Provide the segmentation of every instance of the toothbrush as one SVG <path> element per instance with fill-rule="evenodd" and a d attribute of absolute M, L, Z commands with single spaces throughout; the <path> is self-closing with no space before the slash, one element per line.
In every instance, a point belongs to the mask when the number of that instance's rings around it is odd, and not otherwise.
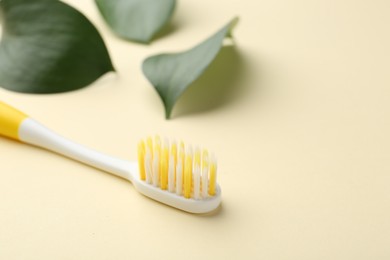
<path fill-rule="evenodd" d="M 52 131 L 20 111 L 0 101 L 0 135 L 48 150 L 120 177 L 132 182 L 137 191 L 150 198 L 178 209 L 192 213 L 205 213 L 210 212 L 217 208 L 221 201 L 221 190 L 216 181 L 217 168 L 216 159 L 209 155 L 208 151 L 197 148 L 193 150 L 191 146 L 185 146 L 183 142 L 178 143 L 165 140 L 161 141 L 160 137 L 148 138 L 139 142 L 138 147 L 138 162 L 132 162 L 109 156 L 71 141 Z"/>

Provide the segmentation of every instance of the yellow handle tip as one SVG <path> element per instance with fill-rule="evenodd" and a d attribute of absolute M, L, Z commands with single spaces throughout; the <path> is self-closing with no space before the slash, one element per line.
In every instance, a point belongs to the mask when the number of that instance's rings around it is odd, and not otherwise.
<path fill-rule="evenodd" d="M 19 135 L 19 128 L 21 124 L 28 116 L 12 107 L 0 101 L 0 135 L 2 135 L 16 140 L 20 140 Z"/>

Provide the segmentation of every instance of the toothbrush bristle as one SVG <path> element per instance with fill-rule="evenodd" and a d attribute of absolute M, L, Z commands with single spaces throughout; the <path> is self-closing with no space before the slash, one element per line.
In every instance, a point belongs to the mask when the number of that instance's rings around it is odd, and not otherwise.
<path fill-rule="evenodd" d="M 145 160 L 145 146 L 144 141 L 141 141 L 138 145 L 138 161 L 140 165 L 143 165 Z M 145 180 L 146 178 L 145 171 L 145 167 L 140 167 L 140 178 L 141 180 Z"/>
<path fill-rule="evenodd" d="M 209 175 L 210 173 L 209 180 L 209 194 L 213 196 L 216 192 L 216 185 L 217 169 L 217 165 L 216 160 L 214 156 L 212 156 L 209 163 Z"/>
<path fill-rule="evenodd" d="M 192 198 L 197 200 L 216 195 L 216 173 L 217 169 L 215 157 L 209 155 L 207 150 L 201 151 L 197 146 L 193 151 L 191 146 L 185 146 L 183 142 L 178 144 L 174 141 L 170 142 L 165 139 L 162 143 L 159 135 L 154 138 L 149 137 L 138 144 L 138 157 L 140 173 L 139 178 L 149 184 L 171 193 L 175 193 L 179 196 L 183 196 L 188 199 Z"/>

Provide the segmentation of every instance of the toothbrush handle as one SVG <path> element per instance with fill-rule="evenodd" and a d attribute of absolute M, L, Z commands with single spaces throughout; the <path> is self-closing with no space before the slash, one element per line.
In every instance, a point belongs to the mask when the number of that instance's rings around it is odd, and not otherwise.
<path fill-rule="evenodd" d="M 29 117 L 28 116 L 12 107 L 0 101 L 0 135 L 2 135 L 9 138 L 17 140 L 20 140 L 19 135 L 19 130 L 20 126 L 25 119 Z"/>
<path fill-rule="evenodd" d="M 104 154 L 71 141 L 52 131 L 31 118 L 30 118 L 23 113 L 0 101 L 0 135 L 15 139 L 25 143 L 40 147 L 54 152 L 96 168 L 100 169 L 131 181 L 132 177 L 131 171 L 135 169 L 135 165 L 129 162 L 113 157 Z"/>

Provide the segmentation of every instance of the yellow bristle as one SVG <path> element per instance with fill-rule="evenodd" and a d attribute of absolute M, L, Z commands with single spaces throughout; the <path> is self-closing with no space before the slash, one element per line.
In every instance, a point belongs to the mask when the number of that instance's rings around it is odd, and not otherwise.
<path fill-rule="evenodd" d="M 177 157 L 177 146 L 175 142 L 174 141 L 171 145 L 171 154 L 174 158 L 174 161 L 176 165 Z"/>
<path fill-rule="evenodd" d="M 168 174 L 169 156 L 169 150 L 167 145 L 164 145 L 164 146 L 161 153 L 161 163 L 160 161 L 161 169 L 161 174 L 160 185 L 161 189 L 165 190 L 167 189 L 168 179 Z"/>
<path fill-rule="evenodd" d="M 211 196 L 215 195 L 216 191 L 216 174 L 217 166 L 215 160 L 211 160 L 210 162 L 209 169 L 209 175 L 210 173 L 209 180 L 209 193 Z"/>
<path fill-rule="evenodd" d="M 139 168 L 140 178 L 141 180 L 145 180 L 146 179 L 145 174 L 144 162 L 145 158 L 145 145 L 144 141 L 140 141 L 138 145 L 138 156 Z"/>
<path fill-rule="evenodd" d="M 161 169 L 162 173 L 161 172 L 160 186 L 162 190 L 166 190 L 167 188 L 167 182 L 168 178 L 167 173 L 168 166 L 165 160 L 162 160 L 160 164 L 161 165 Z"/>
<path fill-rule="evenodd" d="M 170 156 L 173 156 L 173 160 L 174 168 L 173 166 L 174 173 L 173 175 L 175 176 L 174 179 L 176 182 L 176 175 L 175 171 L 177 162 L 177 146 L 175 142 L 174 141 L 171 145 L 171 151 Z"/>
<path fill-rule="evenodd" d="M 163 153 L 164 152 L 166 159 L 167 164 L 169 161 L 169 146 L 165 146 L 167 147 L 164 147 Z"/>
<path fill-rule="evenodd" d="M 196 148 L 195 151 L 194 156 L 193 175 L 193 182 L 192 186 L 193 190 L 193 197 L 194 199 L 198 199 L 200 198 L 201 182 L 201 154 L 199 148 Z"/>
<path fill-rule="evenodd" d="M 183 142 L 182 141 L 180 142 L 179 151 L 180 155 L 179 158 L 182 162 L 183 169 L 184 169 L 185 161 L 185 146 Z M 184 178 L 183 181 L 184 183 Z"/>
<path fill-rule="evenodd" d="M 185 157 L 184 174 L 184 197 L 186 198 L 190 198 L 191 196 L 192 178 L 192 156 L 191 151 L 188 151 Z"/>
<path fill-rule="evenodd" d="M 162 141 L 158 135 L 153 138 L 149 137 L 145 140 L 140 141 L 138 145 L 138 158 L 140 175 L 140 179 L 156 187 L 160 187 L 163 190 L 169 190 L 170 193 L 175 193 L 186 198 L 192 198 L 196 200 L 202 199 L 206 199 L 210 196 L 215 196 L 217 193 L 217 165 L 215 157 L 209 155 L 208 150 L 196 148 L 192 150 L 191 146 L 185 146 L 184 142 L 170 142 L 167 140 Z M 146 164 L 145 160 L 149 161 Z"/>
<path fill-rule="evenodd" d="M 180 162 L 181 168 L 180 172 L 176 172 L 176 181 L 175 179 L 176 187 L 176 192 L 178 195 L 182 195 L 183 191 L 184 176 L 185 155 L 184 144 L 182 143 L 180 143 L 178 153 L 177 159 L 176 166 L 179 165 L 179 160 Z"/>
<path fill-rule="evenodd" d="M 154 144 L 154 148 L 158 150 L 161 150 L 161 140 L 159 135 L 156 135 L 155 137 Z"/>
<path fill-rule="evenodd" d="M 209 162 L 209 157 L 208 152 L 207 150 L 203 150 L 202 153 L 202 167 L 201 186 L 201 190 L 202 196 L 203 198 L 207 198 L 208 194 L 208 190 L 209 184 L 208 186 L 209 178 L 208 180 Z"/>

